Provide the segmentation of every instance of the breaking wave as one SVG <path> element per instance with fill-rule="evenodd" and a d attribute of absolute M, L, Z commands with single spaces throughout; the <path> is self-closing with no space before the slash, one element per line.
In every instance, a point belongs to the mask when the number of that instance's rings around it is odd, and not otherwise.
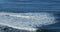
<path fill-rule="evenodd" d="M 30 31 L 34 31 L 38 28 L 35 27 L 40 27 L 44 25 L 48 25 L 56 23 L 54 15 L 50 13 L 0 13 L 0 23 L 1 25 L 5 25 L 11 27 L 18 29 L 28 30 Z"/>

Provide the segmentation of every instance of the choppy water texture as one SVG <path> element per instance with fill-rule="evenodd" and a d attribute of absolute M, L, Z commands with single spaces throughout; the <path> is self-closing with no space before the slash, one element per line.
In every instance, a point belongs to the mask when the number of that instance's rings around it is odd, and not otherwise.
<path fill-rule="evenodd" d="M 39 27 L 52 24 L 56 23 L 54 15 L 49 13 L 0 13 L 0 23 L 1 25 L 5 25 L 11 27 L 18 29 L 29 30 L 29 31 L 33 31 L 37 29 L 37 27 Z"/>

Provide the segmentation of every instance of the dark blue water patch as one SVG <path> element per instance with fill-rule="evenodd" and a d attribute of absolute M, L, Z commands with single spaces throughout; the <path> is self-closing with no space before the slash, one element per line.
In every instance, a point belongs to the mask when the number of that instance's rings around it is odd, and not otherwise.
<path fill-rule="evenodd" d="M 0 11 L 5 12 L 33 12 L 46 11 L 60 11 L 60 0 L 0 0 Z"/>
<path fill-rule="evenodd" d="M 25 1 L 23 2 L 27 1 L 31 1 L 40 2 L 55 2 L 60 1 L 60 0 L 0 0 L 2 2 L 18 2 Z"/>
<path fill-rule="evenodd" d="M 43 29 L 60 29 L 60 22 L 59 23 L 48 25 L 40 27 Z"/>
<path fill-rule="evenodd" d="M 46 29 L 42 29 L 42 32 L 44 30 L 44 32 L 60 32 L 60 29 Z"/>
<path fill-rule="evenodd" d="M 54 25 L 50 25 L 39 27 L 39 29 L 43 29 L 49 31 L 50 31 L 53 32 L 51 31 L 56 32 L 60 32 L 60 26 L 57 24 L 52 24 Z"/>

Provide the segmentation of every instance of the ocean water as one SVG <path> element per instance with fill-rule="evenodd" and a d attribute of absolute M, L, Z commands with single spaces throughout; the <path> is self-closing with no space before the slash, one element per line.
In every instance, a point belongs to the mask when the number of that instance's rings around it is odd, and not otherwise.
<path fill-rule="evenodd" d="M 17 12 L 15 13 L 19 12 L 17 13 L 22 12 L 20 13 L 25 12 L 34 12 L 47 11 L 60 11 L 60 0 L 0 0 L 0 12 Z"/>
<path fill-rule="evenodd" d="M 3 31 L 5 26 L 6 27 L 7 26 L 9 30 L 7 31 L 11 31 L 12 30 L 12 32 L 16 30 L 16 29 L 19 30 L 15 32 L 21 32 L 22 31 L 23 32 L 24 29 L 24 32 L 26 31 L 27 32 L 27 31 L 30 32 L 34 32 L 39 28 L 44 29 L 48 29 L 49 30 L 50 29 L 54 31 L 60 31 L 60 30 L 59 26 L 60 28 L 59 23 L 60 23 L 59 20 L 59 15 L 60 17 L 59 13 L 55 12 L 56 13 L 49 12 L 51 13 L 46 12 L 34 13 L 12 13 L 0 12 L 0 25 L 2 26 L 1 30 L 3 27 Z M 10 27 L 13 29 L 10 30 L 9 26 Z"/>
<path fill-rule="evenodd" d="M 53 30 L 55 32 L 60 32 L 60 0 L 0 0 L 0 32 L 35 32 L 38 28 L 41 29 Z"/>

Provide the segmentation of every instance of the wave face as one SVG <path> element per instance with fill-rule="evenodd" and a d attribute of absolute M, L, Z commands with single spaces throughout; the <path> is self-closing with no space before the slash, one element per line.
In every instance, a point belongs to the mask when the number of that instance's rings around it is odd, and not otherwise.
<path fill-rule="evenodd" d="M 18 29 L 29 30 L 29 31 L 33 31 L 37 29 L 36 27 L 41 27 L 45 25 L 48 25 L 56 23 L 54 15 L 50 13 L 0 13 L 0 23 L 1 25 L 5 25 L 11 27 Z"/>

